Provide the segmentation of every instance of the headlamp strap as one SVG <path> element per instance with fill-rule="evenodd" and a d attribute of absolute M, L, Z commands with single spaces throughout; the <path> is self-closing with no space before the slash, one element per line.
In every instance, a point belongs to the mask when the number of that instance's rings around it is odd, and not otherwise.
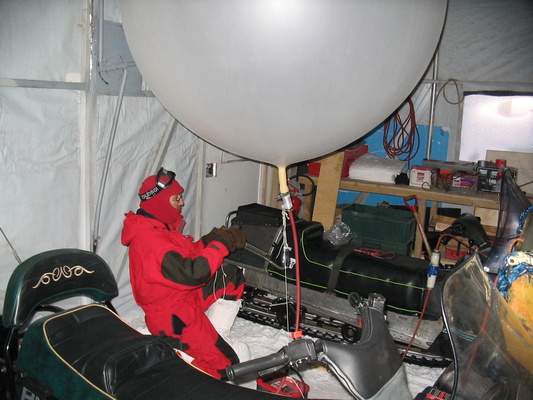
<path fill-rule="evenodd" d="M 162 167 L 161 167 L 157 173 L 156 180 L 156 186 L 144 193 L 139 193 L 140 200 L 145 201 L 151 199 L 161 191 L 165 189 L 171 185 L 175 177 L 175 173 L 171 171 L 168 171 Z M 166 183 L 161 182 L 160 177 L 164 176 L 168 178 L 168 182 Z"/>
<path fill-rule="evenodd" d="M 155 186 L 155 187 L 144 193 L 139 195 L 141 201 L 145 201 L 150 199 L 152 198 L 162 190 L 164 189 L 158 186 Z"/>

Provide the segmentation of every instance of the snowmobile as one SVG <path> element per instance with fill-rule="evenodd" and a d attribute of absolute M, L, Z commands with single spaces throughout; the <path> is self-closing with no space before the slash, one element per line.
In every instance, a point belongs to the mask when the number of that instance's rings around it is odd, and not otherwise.
<path fill-rule="evenodd" d="M 249 389 L 218 380 L 198 370 L 183 360 L 167 340 L 161 336 L 143 335 L 123 321 L 114 311 L 111 301 L 118 293 L 117 285 L 109 267 L 102 258 L 91 252 L 75 249 L 58 249 L 38 254 L 19 264 L 11 276 L 6 290 L 2 320 L 7 333 L 3 350 L 2 395 L 5 399 L 76 400 L 108 399 L 127 400 L 166 399 L 268 399 L 281 398 L 276 394 Z M 441 398 L 458 399 L 530 399 L 533 395 L 533 338 L 496 288 L 485 270 L 478 253 L 471 253 L 443 280 L 439 294 L 445 331 L 450 340 L 453 361 L 434 385 L 418 395 L 415 400 Z M 310 362 L 318 362 L 329 368 L 355 399 L 396 400 L 410 399 L 402 359 L 385 317 L 387 298 L 378 293 L 371 293 L 365 298 L 352 291 L 347 299 L 360 321 L 360 333 L 357 340 L 341 342 L 320 338 L 297 338 L 274 354 L 227 367 L 227 377 L 234 380 L 244 375 L 257 374 L 265 379 L 289 368 L 293 369 Z M 524 251 L 533 249 L 533 225 L 529 216 L 521 221 L 520 246 Z M 93 300 L 89 304 L 60 310 L 57 300 L 80 295 Z M 502 220 L 510 222 L 513 213 L 508 211 Z"/>
<path fill-rule="evenodd" d="M 248 242 L 244 249 L 231 254 L 225 261 L 244 268 L 247 286 L 240 316 L 253 321 L 289 330 L 295 330 L 295 321 L 299 318 L 298 328 L 306 334 L 318 338 L 348 342 L 358 342 L 362 331 L 361 316 L 355 312 L 349 294 L 354 292 L 366 299 L 370 293 L 379 293 L 387 299 L 385 315 L 389 329 L 403 357 L 414 363 L 432 366 L 447 366 L 452 359 L 451 348 L 442 316 L 439 298 L 445 277 L 453 271 L 453 267 L 440 265 L 438 257 L 431 261 L 380 250 L 358 247 L 350 242 L 338 246 L 324 238 L 324 228 L 320 223 L 295 219 L 296 235 L 291 235 L 282 210 L 257 204 L 249 204 L 240 207 L 226 217 L 226 225 L 238 226 L 247 233 Z M 507 251 L 509 238 L 514 235 L 520 214 L 531 204 L 507 171 L 502 178 L 500 222 L 495 244 L 491 245 L 488 236 L 478 218 L 468 214 L 462 215 L 449 228 L 442 232 L 436 247 L 458 237 L 469 239 L 467 245 L 481 255 L 486 271 L 494 275 Z M 298 255 L 301 287 L 297 288 L 295 260 Z"/>
<path fill-rule="evenodd" d="M 183 360 L 163 337 L 141 334 L 122 320 L 113 310 L 110 300 L 117 295 L 116 283 L 108 265 L 96 254 L 78 249 L 58 249 L 39 254 L 21 263 L 14 272 L 8 284 L 2 321 L 8 332 L 4 350 L 4 382 L 8 387 L 8 398 L 26 400 L 91 400 L 110 399 L 123 400 L 174 399 L 178 400 L 229 399 L 255 400 L 288 397 L 265 391 L 249 389 L 218 380 L 200 371 Z M 425 389 L 415 399 L 530 399 L 533 395 L 533 339 L 483 270 L 478 253 L 473 253 L 445 279 L 442 291 L 443 318 L 452 344 L 454 360 L 433 386 Z M 404 400 L 412 398 L 407 386 L 404 365 L 384 318 L 385 297 L 372 293 L 365 302 L 358 295 L 351 299 L 361 316 L 362 328 L 360 339 L 353 343 L 342 343 L 325 339 L 297 338 L 274 354 L 226 367 L 229 380 L 252 374 L 267 378 L 287 368 L 293 369 L 310 362 L 318 362 L 328 367 L 355 399 Z M 48 305 L 59 299 L 72 296 L 87 296 L 95 302 L 62 311 Z M 49 313 L 34 321 L 34 315 L 44 309 Z"/>

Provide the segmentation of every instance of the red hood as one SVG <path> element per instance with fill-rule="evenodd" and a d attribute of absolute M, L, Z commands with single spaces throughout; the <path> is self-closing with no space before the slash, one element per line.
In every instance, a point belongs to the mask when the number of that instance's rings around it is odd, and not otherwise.
<path fill-rule="evenodd" d="M 146 216 L 135 214 L 132 210 L 131 212 L 126 213 L 121 236 L 121 243 L 126 246 L 129 246 L 133 238 L 138 232 L 150 227 L 166 228 L 167 225 L 157 219 L 145 217 Z M 176 230 L 181 233 L 186 223 L 181 213 L 179 218 L 172 226 L 168 226 L 171 230 Z"/>

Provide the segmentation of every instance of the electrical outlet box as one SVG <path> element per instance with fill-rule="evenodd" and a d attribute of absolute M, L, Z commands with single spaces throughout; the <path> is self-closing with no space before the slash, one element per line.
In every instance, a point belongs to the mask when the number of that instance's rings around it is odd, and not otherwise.
<path fill-rule="evenodd" d="M 206 166 L 206 178 L 215 177 L 217 176 L 217 163 L 207 163 Z"/>

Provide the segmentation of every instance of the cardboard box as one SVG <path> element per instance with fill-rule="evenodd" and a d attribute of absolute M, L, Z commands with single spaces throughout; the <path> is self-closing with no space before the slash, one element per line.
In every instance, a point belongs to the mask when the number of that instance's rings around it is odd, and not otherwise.
<path fill-rule="evenodd" d="M 450 227 L 452 223 L 456 220 L 456 218 L 435 214 L 429 223 L 429 226 L 435 231 L 441 232 Z M 482 217 L 481 218 L 482 226 L 490 238 L 496 236 L 497 228 L 496 224 L 493 225 L 485 223 Z M 496 212 L 498 210 L 490 210 Z"/>
<path fill-rule="evenodd" d="M 412 166 L 410 173 L 410 179 L 409 186 L 412 186 L 428 188 L 435 186 L 438 172 L 438 170 L 434 168 L 421 166 Z"/>
<path fill-rule="evenodd" d="M 461 242 L 455 241 L 457 240 L 451 239 L 446 245 L 442 245 L 440 250 L 442 255 L 444 259 L 456 261 L 467 255 L 469 250 L 468 247 L 463 246 L 460 242 L 467 244 L 468 244 L 468 239 L 463 237 L 456 237 Z"/>

